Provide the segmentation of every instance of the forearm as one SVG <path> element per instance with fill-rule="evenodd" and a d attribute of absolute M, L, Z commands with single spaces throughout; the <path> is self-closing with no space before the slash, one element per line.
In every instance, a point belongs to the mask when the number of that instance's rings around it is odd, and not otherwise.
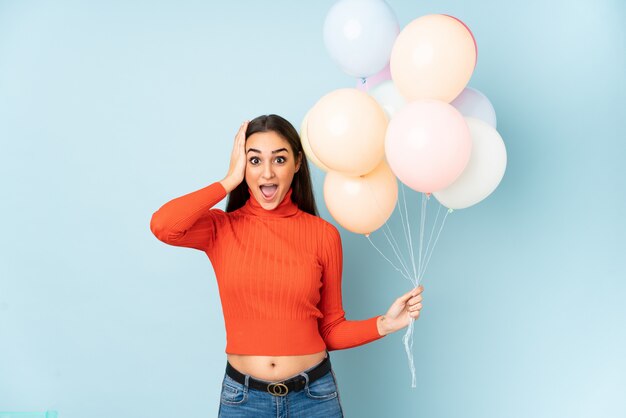
<path fill-rule="evenodd" d="M 376 323 L 377 319 L 376 317 L 360 320 L 347 320 L 342 316 L 332 321 L 322 325 L 320 329 L 320 334 L 324 340 L 327 347 L 331 350 L 337 350 L 355 347 L 369 343 L 384 337 L 378 332 Z"/>
<path fill-rule="evenodd" d="M 150 227 L 154 235 L 160 240 L 169 244 L 185 246 L 190 243 L 195 248 L 208 243 L 203 244 L 195 241 L 207 240 L 215 225 L 213 217 L 217 214 L 211 212 L 211 208 L 226 196 L 225 189 L 218 181 L 199 190 L 171 200 L 163 205 L 152 215 Z"/>

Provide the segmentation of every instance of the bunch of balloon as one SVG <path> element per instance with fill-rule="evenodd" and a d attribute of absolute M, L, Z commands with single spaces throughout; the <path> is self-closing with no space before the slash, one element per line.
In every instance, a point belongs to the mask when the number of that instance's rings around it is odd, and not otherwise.
<path fill-rule="evenodd" d="M 357 78 L 356 87 L 335 90 L 325 95 L 309 110 L 301 125 L 301 137 L 305 152 L 312 162 L 325 171 L 324 198 L 330 213 L 339 224 L 351 232 L 363 234 L 385 259 L 416 287 L 420 284 L 448 215 L 455 209 L 467 208 L 483 200 L 494 191 L 503 177 L 506 165 L 506 151 L 502 139 L 496 130 L 495 110 L 485 95 L 467 85 L 476 66 L 477 46 L 472 32 L 462 21 L 449 15 L 435 14 L 418 17 L 401 30 L 392 9 L 382 0 L 339 0 L 331 7 L 324 22 L 324 42 L 332 58 L 345 73 Z M 419 242 L 414 247 L 404 190 L 399 211 L 409 254 L 407 261 L 387 224 L 398 203 L 398 181 L 419 194 L 421 199 Z M 432 194 L 446 210 L 440 221 L 438 209 L 426 246 L 424 245 L 427 205 Z M 371 241 L 370 234 L 378 229 L 382 231 L 396 258 L 397 266 Z M 412 318 L 403 339 L 412 375 L 412 387 L 416 387 L 412 350 L 413 322 Z M 417 258 L 413 247 L 419 248 Z"/>

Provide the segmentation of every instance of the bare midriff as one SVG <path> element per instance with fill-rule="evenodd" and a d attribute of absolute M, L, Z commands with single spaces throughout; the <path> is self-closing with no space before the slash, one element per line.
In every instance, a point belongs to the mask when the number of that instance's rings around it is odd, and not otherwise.
<path fill-rule="evenodd" d="M 247 374 L 256 378 L 268 381 L 280 381 L 293 376 L 321 362 L 326 356 L 326 351 L 322 351 L 317 353 L 303 355 L 289 356 L 265 356 L 247 355 L 227 354 L 228 362 L 236 369 L 242 373 Z"/>

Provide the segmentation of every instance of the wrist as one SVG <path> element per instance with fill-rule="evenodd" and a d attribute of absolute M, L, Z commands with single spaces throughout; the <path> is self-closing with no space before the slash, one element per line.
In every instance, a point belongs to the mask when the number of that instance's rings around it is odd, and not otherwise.
<path fill-rule="evenodd" d="M 228 193 L 229 193 L 236 188 L 236 186 L 240 183 L 235 183 L 231 178 L 227 177 L 223 178 L 225 179 L 220 180 L 220 182 L 227 192 Z"/>
<path fill-rule="evenodd" d="M 384 336 L 385 336 L 390 333 L 386 326 L 386 320 L 385 315 L 379 315 L 377 319 L 377 328 L 379 335 Z"/>

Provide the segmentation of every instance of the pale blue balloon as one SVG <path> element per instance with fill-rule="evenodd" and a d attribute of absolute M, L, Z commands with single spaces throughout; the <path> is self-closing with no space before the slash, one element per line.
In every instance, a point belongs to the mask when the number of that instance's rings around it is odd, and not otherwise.
<path fill-rule="evenodd" d="M 470 87 L 466 87 L 450 104 L 454 106 L 464 117 L 473 117 L 481 120 L 496 128 L 496 115 L 494 107 L 486 96 L 476 89 Z"/>
<path fill-rule="evenodd" d="M 331 56 L 343 71 L 351 76 L 363 78 L 376 74 L 384 68 L 389 61 L 394 42 L 400 31 L 400 26 L 393 11 L 384 0 L 340 0 L 331 7 L 325 19 L 323 31 L 325 45 Z"/>

